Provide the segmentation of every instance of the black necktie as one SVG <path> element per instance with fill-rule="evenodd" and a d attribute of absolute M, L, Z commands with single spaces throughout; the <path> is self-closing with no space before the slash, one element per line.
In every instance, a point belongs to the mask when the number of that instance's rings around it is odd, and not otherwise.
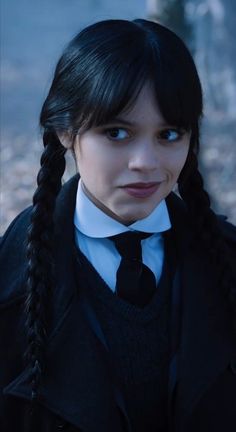
<path fill-rule="evenodd" d="M 122 258 L 119 267 L 117 271 L 116 290 L 117 295 L 129 302 L 140 307 L 143 307 L 148 304 L 156 289 L 156 281 L 153 273 L 142 261 L 142 255 L 141 240 L 146 238 L 152 235 L 152 233 L 134 232 L 129 231 L 115 236 L 109 237 L 115 244 L 116 247 Z"/>

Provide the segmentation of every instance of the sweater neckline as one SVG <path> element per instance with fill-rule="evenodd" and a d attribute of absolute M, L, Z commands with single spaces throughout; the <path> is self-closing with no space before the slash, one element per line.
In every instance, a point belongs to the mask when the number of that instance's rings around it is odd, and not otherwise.
<path fill-rule="evenodd" d="M 83 289 L 83 294 L 87 296 L 92 302 L 98 300 L 110 308 L 110 310 L 114 313 L 122 315 L 124 319 L 131 320 L 144 323 L 157 318 L 163 306 L 170 302 L 172 280 L 171 275 L 174 269 L 170 267 L 170 259 L 168 259 L 170 253 L 173 254 L 173 247 L 170 251 L 170 242 L 167 241 L 167 236 L 164 235 L 164 260 L 163 267 L 160 279 L 157 285 L 157 289 L 150 302 L 145 307 L 141 308 L 130 303 L 117 296 L 110 288 L 83 253 L 75 246 L 76 259 L 78 264 L 77 269 L 77 277 L 79 290 Z"/>

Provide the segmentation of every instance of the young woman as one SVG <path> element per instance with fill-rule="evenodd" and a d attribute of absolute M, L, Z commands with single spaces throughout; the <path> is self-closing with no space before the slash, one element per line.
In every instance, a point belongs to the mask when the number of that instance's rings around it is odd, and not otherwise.
<path fill-rule="evenodd" d="M 235 269 L 236 229 L 213 212 L 198 169 L 199 123 L 202 113 L 202 98 L 201 87 L 194 63 L 183 42 L 169 30 L 159 24 L 139 19 L 134 21 L 112 20 L 97 23 L 85 29 L 69 44 L 58 63 L 50 90 L 42 109 L 40 120 L 44 146 L 33 204 L 13 221 L 2 240 L 1 249 L 1 365 L 1 430 L 8 432 L 67 430 L 85 432 L 154 432 L 234 431 L 236 422 L 236 347 L 235 320 L 236 286 Z M 65 164 L 64 156 L 67 149 L 72 150 L 78 169 L 78 174 L 61 187 Z M 173 192 L 177 183 L 180 196 Z"/>

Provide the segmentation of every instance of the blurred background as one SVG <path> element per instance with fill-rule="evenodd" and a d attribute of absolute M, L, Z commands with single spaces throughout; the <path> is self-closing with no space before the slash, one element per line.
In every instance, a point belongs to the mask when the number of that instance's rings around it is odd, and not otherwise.
<path fill-rule="evenodd" d="M 67 43 L 80 29 L 99 20 L 115 18 L 133 19 L 139 17 L 148 18 L 159 21 L 172 29 L 183 38 L 194 56 L 203 86 L 205 107 L 202 127 L 200 164 L 206 187 L 211 196 L 213 209 L 221 214 L 228 215 L 229 220 L 236 224 L 236 42 L 236 2 L 232 0 L 89 0 L 1 0 L 0 12 L 1 28 L 0 51 L 1 59 L 1 77 L 0 119 L 1 127 L 0 170 L 0 230 L 2 234 L 10 222 L 22 209 L 31 204 L 31 198 L 36 186 L 36 178 L 42 146 L 38 124 L 38 119 L 41 106 L 47 94 L 56 62 L 62 50 Z M 65 175 L 65 179 L 74 174 L 75 168 L 72 160 L 68 157 L 68 167 Z"/>

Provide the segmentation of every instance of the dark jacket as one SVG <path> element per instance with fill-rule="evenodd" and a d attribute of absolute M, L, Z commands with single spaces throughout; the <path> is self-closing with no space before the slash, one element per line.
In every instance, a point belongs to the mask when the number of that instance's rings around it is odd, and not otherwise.
<path fill-rule="evenodd" d="M 51 299 L 53 306 L 45 368 L 40 393 L 40 400 L 34 432 L 43 432 L 61 430 L 91 432 L 119 432 L 130 431 L 129 423 L 119 386 L 112 374 L 109 352 L 98 322 L 77 283 L 75 276 L 74 232 L 73 219 L 77 181 L 76 176 L 63 187 L 58 197 L 55 215 L 55 240 L 54 249 L 56 268 L 56 279 Z M 192 236 L 184 203 L 173 193 L 166 199 L 176 237 L 179 265 L 179 270 L 173 285 L 181 286 L 182 299 L 181 316 L 181 344 L 170 374 L 169 407 L 171 432 L 210 432 L 235 431 L 236 419 L 236 338 L 233 331 L 228 304 L 216 281 L 215 268 L 211 265 L 202 247 L 194 251 L 189 246 Z M 26 253 L 25 247 L 26 233 L 30 218 L 31 209 L 27 209 L 13 221 L 2 240 L 0 252 L 1 273 L 0 280 L 0 383 L 1 389 L 0 400 L 1 432 L 25 432 L 30 388 L 28 381 L 29 371 L 24 365 L 22 357 L 26 344 L 24 329 L 24 316 Z M 234 253 L 236 249 L 236 229 L 221 218 L 221 222 L 225 238 Z"/>

